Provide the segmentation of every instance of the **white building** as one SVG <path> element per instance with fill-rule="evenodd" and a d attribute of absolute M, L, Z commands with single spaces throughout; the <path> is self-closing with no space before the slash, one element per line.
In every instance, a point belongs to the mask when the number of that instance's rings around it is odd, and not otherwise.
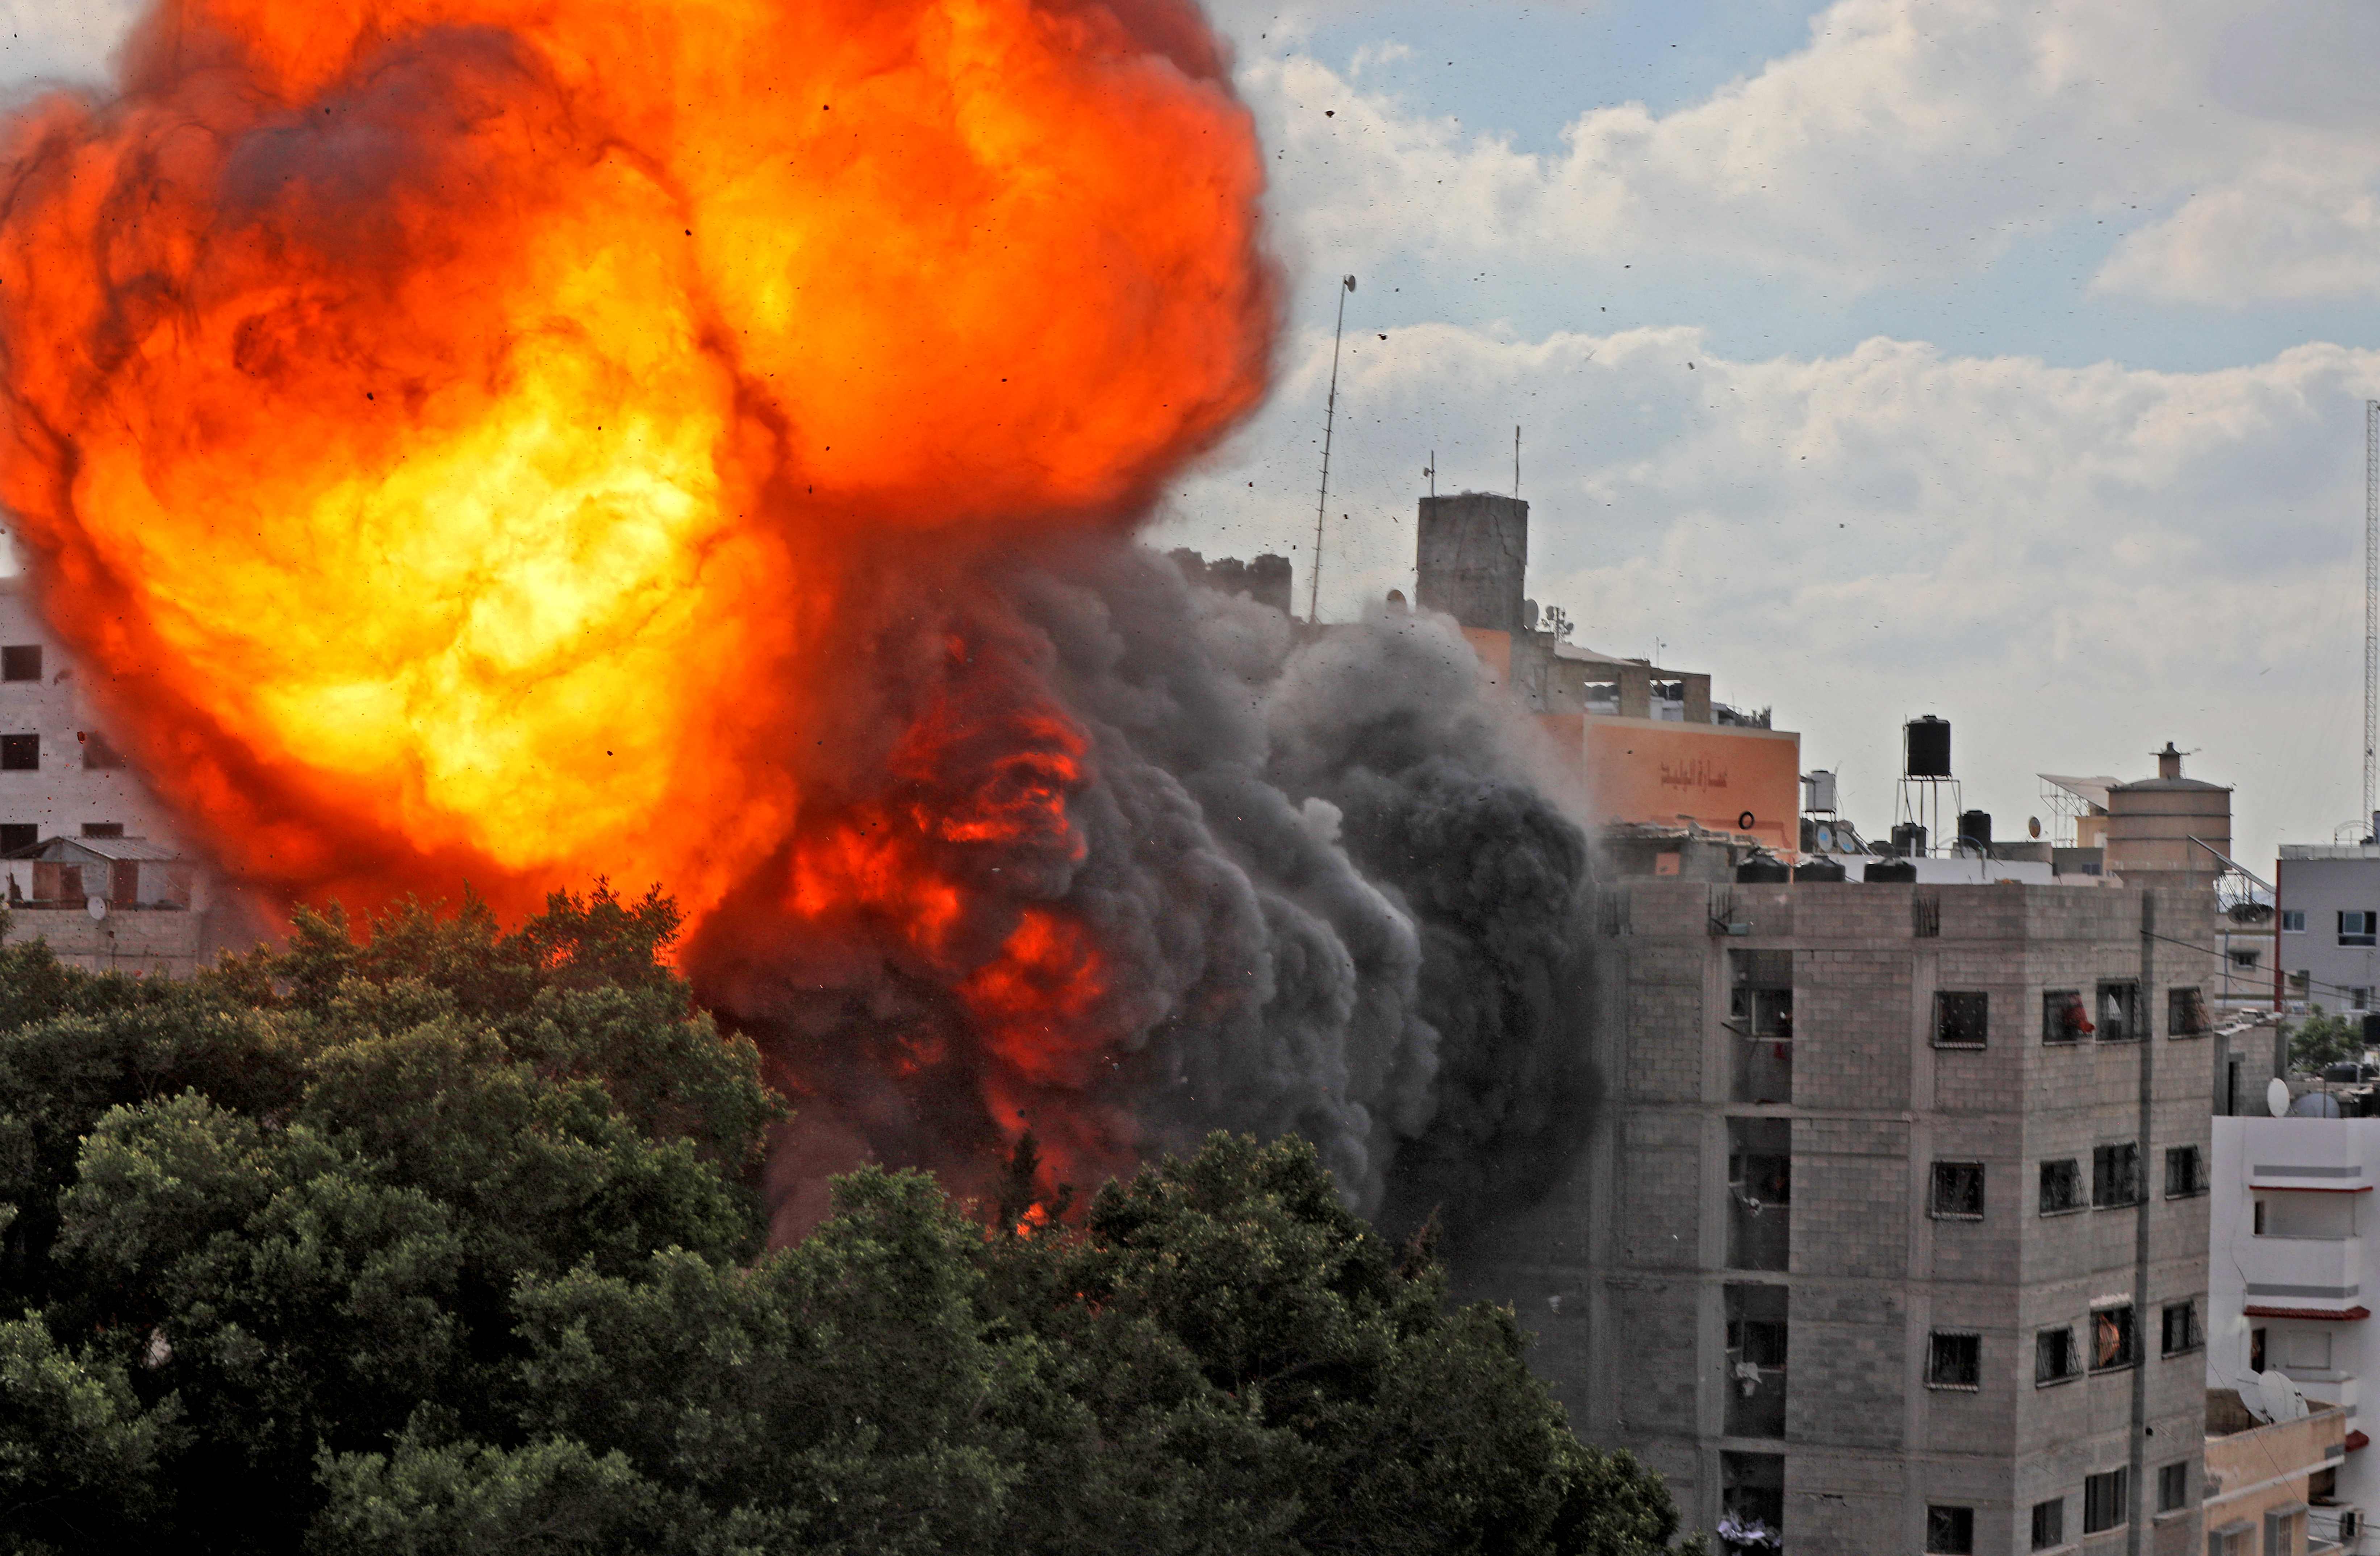
<path fill-rule="evenodd" d="M 2278 850 L 2276 877 L 2278 931 L 2277 968 L 2281 976 L 2277 995 L 2294 1009 L 2318 1003 L 2334 1012 L 2375 1009 L 2374 990 L 2380 988 L 2380 844 L 2335 845 L 2282 845 Z"/>
<path fill-rule="evenodd" d="M 13 910 L 12 936 L 44 938 L 62 957 L 90 968 L 186 973 L 211 960 L 220 948 L 252 942 L 262 925 L 194 859 L 161 806 L 104 735 L 78 680 L 80 669 L 42 623 L 20 576 L 0 577 L 0 898 Z"/>
<path fill-rule="evenodd" d="M 2360 1410 L 2361 1379 L 2380 1365 L 2380 1347 L 2374 1347 L 2369 1294 L 2380 1291 L 2380 1222 L 2370 1196 L 2380 1182 L 2380 1119 L 2216 1117 L 2213 1121 L 2206 1355 L 2208 1388 L 2254 1393 L 2259 1370 L 2275 1369 L 2298 1381 L 2307 1395 L 2345 1408 L 2347 1431 L 2334 1475 L 2317 1477 L 2308 1495 L 2307 1540 L 2338 1540 L 2346 1551 L 2380 1556 L 2380 1537 L 2363 1532 L 2363 1514 L 2380 1510 L 2380 1473 Z"/>

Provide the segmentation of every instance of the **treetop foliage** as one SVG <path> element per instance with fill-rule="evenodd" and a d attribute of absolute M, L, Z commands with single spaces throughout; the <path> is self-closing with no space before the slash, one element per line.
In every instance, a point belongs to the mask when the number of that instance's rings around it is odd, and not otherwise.
<path fill-rule="evenodd" d="M 665 963 L 675 908 L 598 888 L 506 933 L 476 901 L 449 917 L 410 903 L 356 933 L 342 914 L 300 915 L 289 942 L 180 982 L 79 973 L 33 942 L 0 942 L 0 1552 L 143 1546 L 202 1552 L 1569 1552 L 1630 1556 L 1664 1548 L 1677 1518 L 1658 1478 L 1580 1445 L 1523 1360 L 1523 1337 L 1508 1309 L 1453 1307 L 1426 1247 L 1394 1248 L 1345 1210 L 1309 1146 L 1220 1137 L 1070 1206 L 1037 1201 L 1029 1136 L 1006 1194 L 989 1209 L 953 1204 L 926 1174 L 868 1170 L 837 1183 L 836 1214 L 795 1247 L 766 1252 L 757 1175 L 769 1133 L 785 1115 L 747 1039 L 721 1033 Z"/>

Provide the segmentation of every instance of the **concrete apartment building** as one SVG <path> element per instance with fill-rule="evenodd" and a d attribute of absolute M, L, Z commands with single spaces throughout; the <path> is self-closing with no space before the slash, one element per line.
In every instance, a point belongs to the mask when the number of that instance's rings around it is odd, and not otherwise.
<path fill-rule="evenodd" d="M 2318 1003 L 2334 1012 L 2374 1010 L 2374 990 L 2380 988 L 2380 845 L 2368 843 L 2333 845 L 2281 845 L 2275 876 L 2277 932 L 2272 994 L 2276 1007 L 2300 1009 Z"/>
<path fill-rule="evenodd" d="M 2307 1534 L 2362 1555 L 2380 1552 L 2380 1537 L 2367 1528 L 2371 1513 L 2380 1509 L 2380 1471 L 2361 1411 L 2362 1377 L 2380 1365 L 2372 1332 L 2370 1294 L 2380 1291 L 2380 1229 L 2371 1196 L 2380 1182 L 2380 1120 L 2241 1116 L 2215 1120 L 2211 1161 L 2208 1347 L 2205 1355 L 2207 1387 L 2253 1395 L 2258 1373 L 2275 1369 L 2299 1383 L 2306 1396 L 2338 1406 L 2343 1420 L 2340 1449 L 2327 1482 L 2308 1498 Z"/>
<path fill-rule="evenodd" d="M 1637 878 L 1609 888 L 1597 958 L 1598 1040 L 1608 1098 L 1571 1196 L 1532 1221 L 1536 1260 L 1497 1270 L 1541 1335 L 1536 1357 L 1592 1440 L 1631 1448 L 1668 1478 L 1694 1526 L 1742 1538 L 1722 1549 L 1849 1556 L 1878 1552 L 2196 1552 L 2204 1410 L 2207 1204 L 2200 1193 L 2216 1052 L 2196 1013 L 2211 916 L 2197 893 L 2061 885 L 1750 884 Z"/>
<path fill-rule="evenodd" d="M 188 852 L 155 799 L 106 740 L 79 683 L 79 669 L 40 621 L 19 577 L 0 577 L 0 890 L 13 914 L 11 935 L 42 937 L 63 958 L 92 969 L 188 973 L 259 927 Z"/>

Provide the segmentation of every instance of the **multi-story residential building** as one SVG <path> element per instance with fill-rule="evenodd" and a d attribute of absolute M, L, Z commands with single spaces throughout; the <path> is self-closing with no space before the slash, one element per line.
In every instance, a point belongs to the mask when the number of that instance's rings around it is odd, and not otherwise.
<path fill-rule="evenodd" d="M 2374 1010 L 2374 989 L 2380 989 L 2380 844 L 2334 845 L 2282 845 L 2275 876 L 2277 944 L 2274 964 L 2273 997 L 2277 1006 L 2301 1010 L 2315 1003 L 2335 1011 Z"/>
<path fill-rule="evenodd" d="M 2310 1499 L 2309 1533 L 2359 1552 L 2380 1553 L 2380 1538 L 2362 1531 L 2364 1516 L 2380 1506 L 2380 1472 L 2361 1412 L 2361 1379 L 2380 1362 L 2371 1332 L 2371 1294 L 2380 1291 L 2380 1231 L 2370 1198 L 2380 1181 L 2380 1119 L 2241 1117 L 2216 1118 L 2212 1137 L 2207 1387 L 2253 1397 L 2259 1373 L 2274 1369 L 2297 1381 L 2307 1395 L 2335 1404 L 2344 1412 L 2343 1445 L 2329 1483 Z"/>
<path fill-rule="evenodd" d="M 0 894 L 13 912 L 12 935 L 39 935 L 67 959 L 90 967 L 188 973 L 227 945 L 252 940 L 262 926 L 188 854 L 164 809 L 107 739 L 78 683 L 79 668 L 33 612 L 21 577 L 0 577 Z"/>
<path fill-rule="evenodd" d="M 2208 1103 L 2222 1060 L 2202 994 L 2214 939 L 2211 893 L 2097 885 L 1748 884 L 1681 876 L 1609 886 L 1598 939 L 1596 1031 L 1607 1097 L 1572 1188 L 1527 1215 L 1503 1263 L 1474 1267 L 1473 1283 L 1519 1302 L 1539 1342 L 1535 1356 L 1592 1440 L 1630 1447 L 1668 1478 L 1690 1521 L 1735 1550 L 1850 1556 L 1886 1552 L 2197 1552 L 2204 1423 Z"/>

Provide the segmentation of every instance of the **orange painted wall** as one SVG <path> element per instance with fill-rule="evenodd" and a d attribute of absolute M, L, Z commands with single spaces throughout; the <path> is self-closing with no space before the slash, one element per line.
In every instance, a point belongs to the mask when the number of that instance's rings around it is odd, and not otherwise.
<path fill-rule="evenodd" d="M 1580 754 L 1592 804 L 1608 820 L 1675 827 L 1682 814 L 1713 831 L 1748 833 L 1777 848 L 1791 850 L 1799 846 L 1800 766 L 1797 733 L 1603 716 L 1553 715 L 1540 720 L 1565 750 Z M 1746 811 L 1754 818 L 1748 827 L 1741 820 Z"/>

